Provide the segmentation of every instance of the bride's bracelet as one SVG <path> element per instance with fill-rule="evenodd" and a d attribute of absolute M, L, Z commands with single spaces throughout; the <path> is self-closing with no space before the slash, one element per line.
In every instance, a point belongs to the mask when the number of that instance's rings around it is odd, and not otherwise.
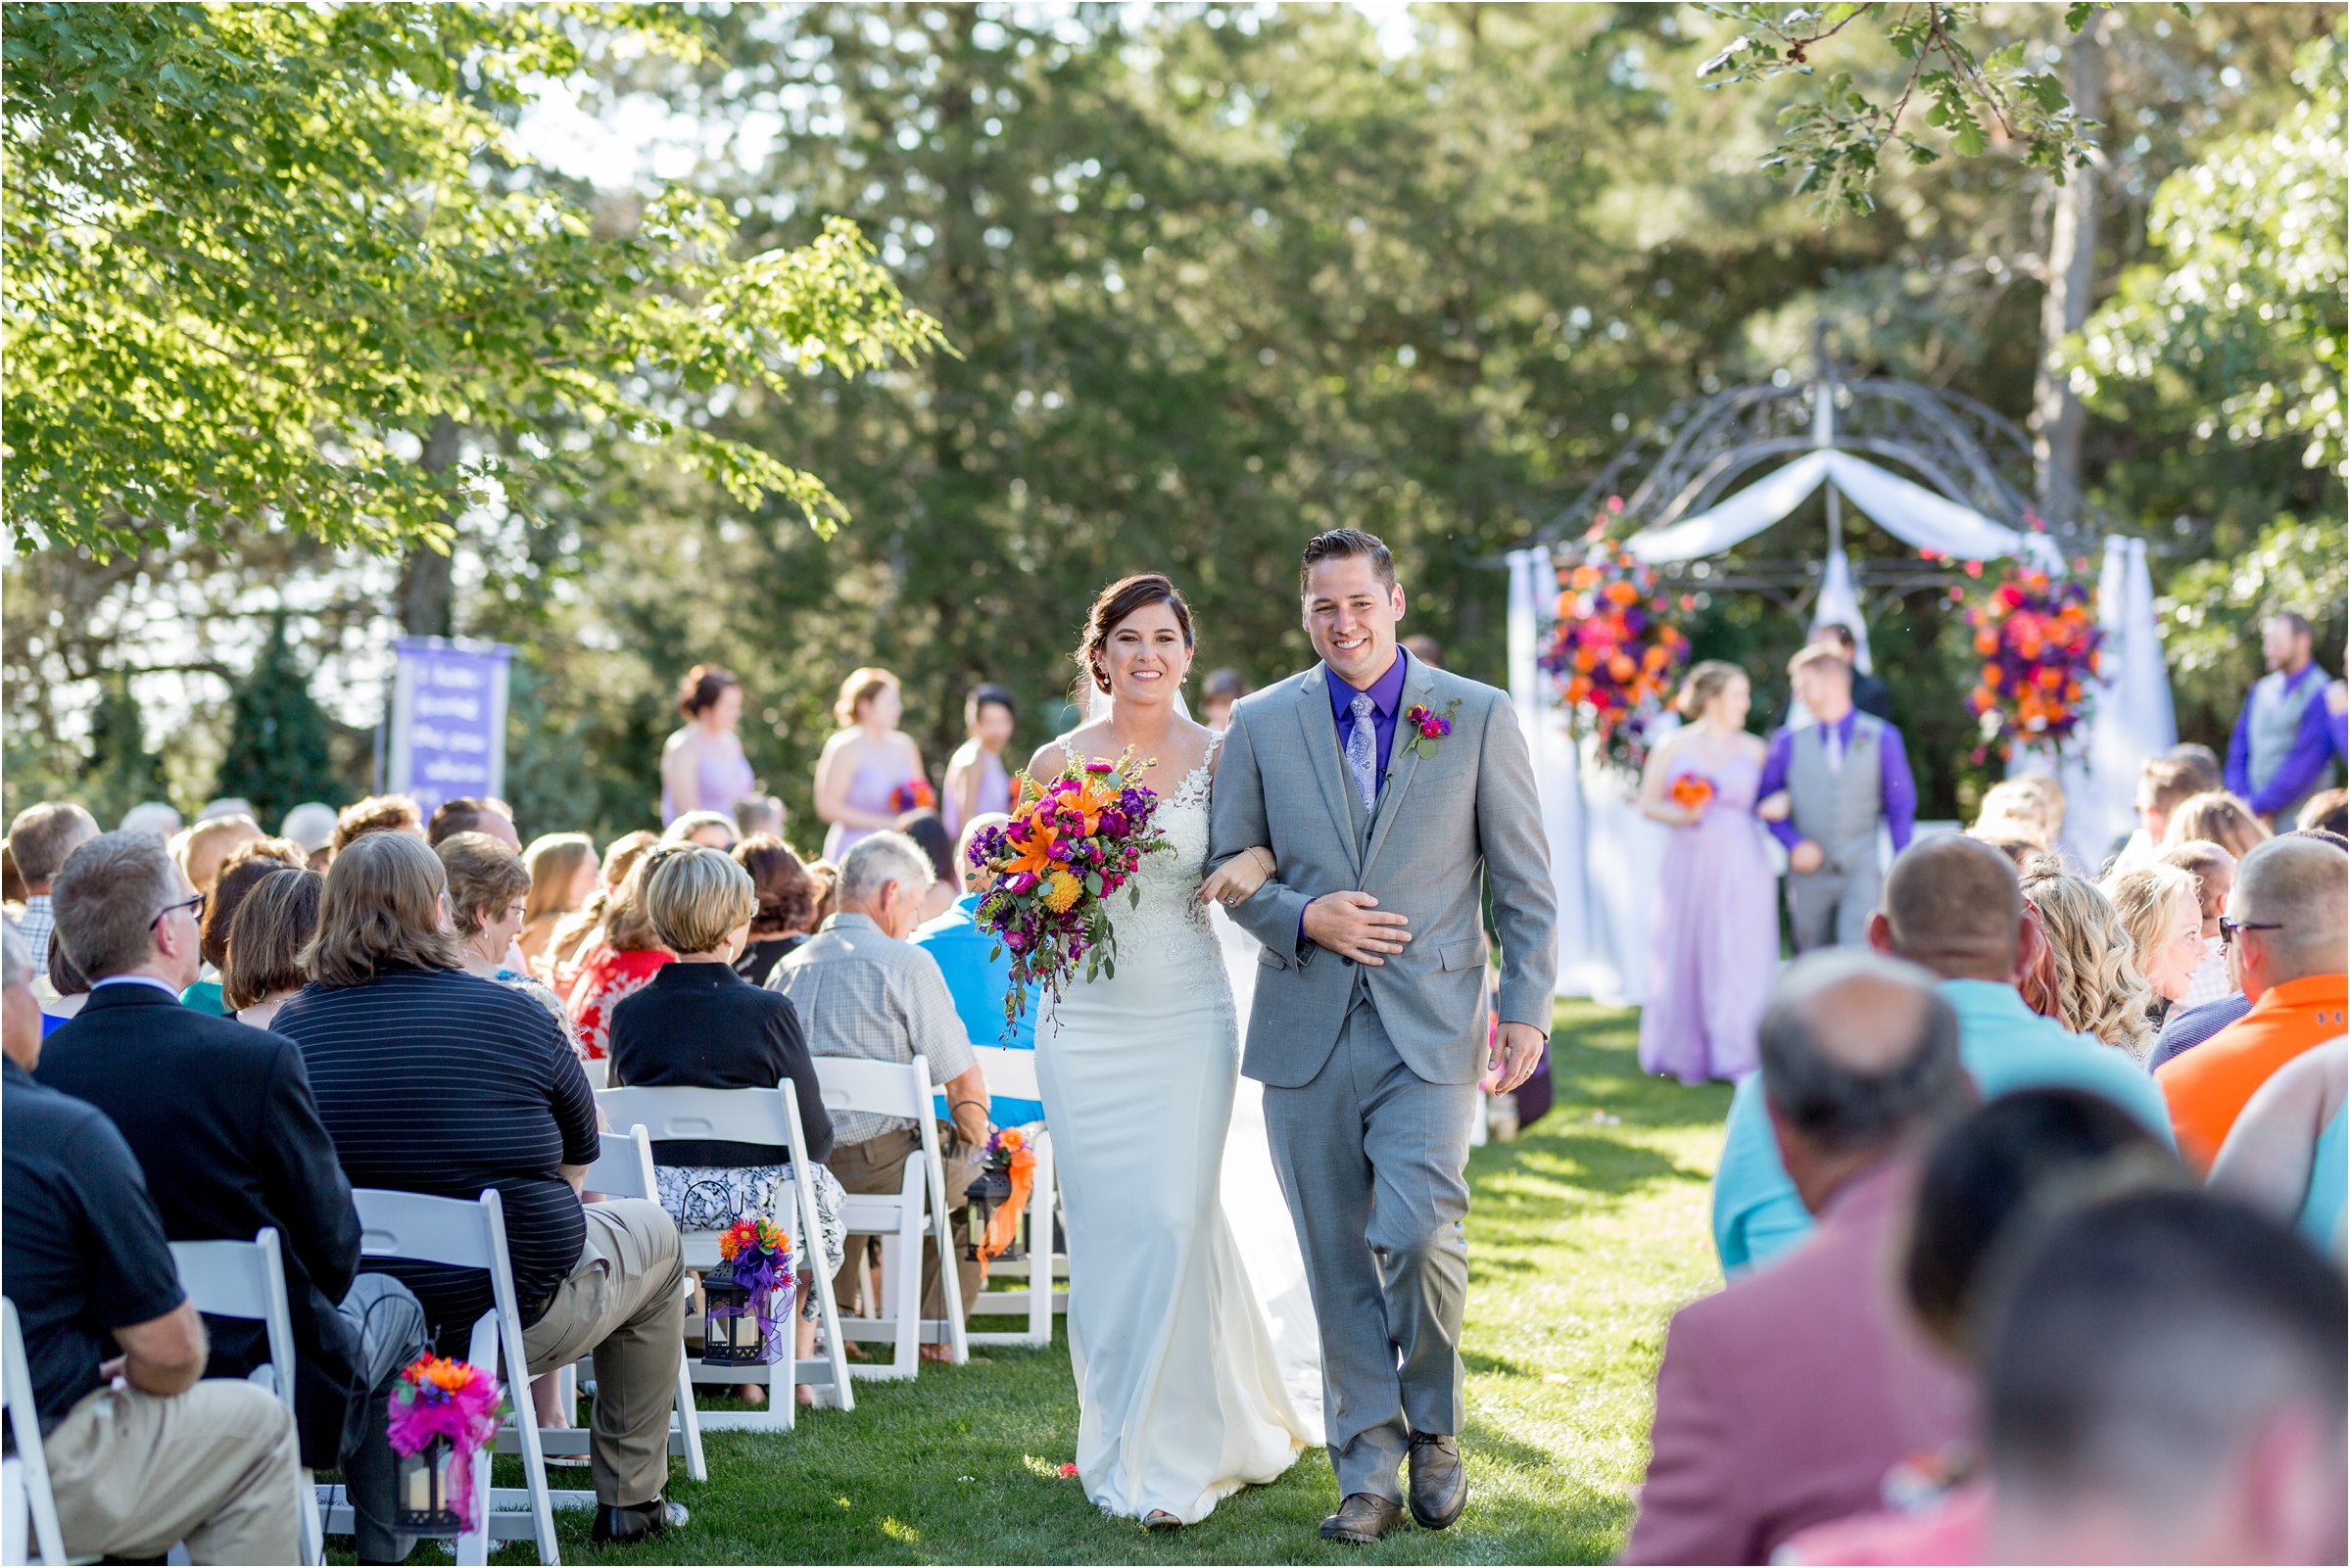
<path fill-rule="evenodd" d="M 1277 864 L 1270 850 L 1262 846 L 1252 846 L 1247 852 L 1261 868 L 1268 879 L 1273 877 L 1277 870 Z"/>

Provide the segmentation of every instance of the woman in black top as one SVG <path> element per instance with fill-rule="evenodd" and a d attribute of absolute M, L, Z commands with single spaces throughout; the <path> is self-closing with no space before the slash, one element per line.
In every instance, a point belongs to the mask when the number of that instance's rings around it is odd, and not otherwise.
<path fill-rule="evenodd" d="M 781 838 L 771 834 L 755 834 L 735 845 L 731 858 L 748 874 L 757 899 L 746 941 L 732 967 L 751 986 L 763 986 L 779 961 L 807 939 L 817 926 L 816 907 L 821 888 L 795 852 Z"/>
<path fill-rule="evenodd" d="M 786 996 L 748 984 L 731 966 L 745 941 L 757 904 L 750 876 L 720 850 L 693 845 L 655 865 L 646 890 L 647 913 L 662 941 L 677 957 L 611 1011 L 608 1078 L 613 1086 L 733 1088 L 773 1088 L 788 1075 L 796 1087 L 821 1232 L 812 1250 L 800 1241 L 801 1339 L 812 1343 L 815 1304 L 807 1294 L 809 1279 L 831 1280 L 844 1258 L 844 1193 L 823 1163 L 833 1148 L 833 1131 L 796 1012 Z M 789 1147 L 723 1140 L 663 1140 L 653 1144 L 658 1198 L 683 1232 L 720 1230 L 742 1217 L 775 1213 L 779 1190 L 792 1175 Z"/>

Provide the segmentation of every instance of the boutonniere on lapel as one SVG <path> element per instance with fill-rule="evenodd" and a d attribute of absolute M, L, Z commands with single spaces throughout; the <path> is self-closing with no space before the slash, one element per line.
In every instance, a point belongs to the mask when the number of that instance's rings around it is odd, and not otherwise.
<path fill-rule="evenodd" d="M 1403 716 L 1413 732 L 1406 741 L 1405 753 L 1432 759 L 1439 742 L 1452 733 L 1453 721 L 1460 705 L 1460 699 L 1456 698 L 1449 702 L 1441 716 L 1424 704 L 1413 704 Z"/>

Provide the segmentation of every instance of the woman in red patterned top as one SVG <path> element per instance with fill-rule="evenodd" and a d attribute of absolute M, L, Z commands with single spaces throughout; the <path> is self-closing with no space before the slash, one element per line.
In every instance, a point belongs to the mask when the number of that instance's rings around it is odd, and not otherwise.
<path fill-rule="evenodd" d="M 584 1056 L 591 1061 L 606 1057 L 611 1007 L 647 984 L 656 971 L 674 958 L 654 931 L 646 909 L 645 889 L 653 867 L 696 846 L 673 843 L 660 845 L 637 860 L 614 891 L 604 913 L 602 928 L 585 956 L 565 1004 Z"/>

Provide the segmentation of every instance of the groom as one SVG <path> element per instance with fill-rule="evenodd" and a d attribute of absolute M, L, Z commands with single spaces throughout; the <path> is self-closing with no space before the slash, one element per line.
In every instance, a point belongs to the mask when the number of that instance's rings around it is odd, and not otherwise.
<path fill-rule="evenodd" d="M 1400 1470 L 1409 1455 L 1411 1511 L 1423 1528 L 1449 1527 L 1467 1497 L 1457 1439 L 1464 1414 L 1459 1338 L 1466 1282 L 1464 1164 L 1481 1069 L 1502 1069 L 1501 1089 L 1514 1089 L 1538 1065 L 1552 1017 L 1556 957 L 1555 903 L 1529 753 L 1504 693 L 1411 659 L 1395 641 L 1405 602 L 1387 547 L 1368 533 L 1344 528 L 1318 536 L 1304 548 L 1303 621 L 1322 663 L 1244 699 L 1233 707 L 1213 798 L 1212 868 L 1254 845 L 1270 846 L 1278 872 L 1230 913 L 1263 945 L 1242 1070 L 1262 1082 L 1274 1164 L 1300 1237 L 1321 1338 L 1328 1448 L 1344 1502 L 1320 1527 L 1324 1539 L 1374 1543 L 1401 1520 Z M 1488 1061 L 1480 870 L 1504 950 L 1498 1033 Z"/>

